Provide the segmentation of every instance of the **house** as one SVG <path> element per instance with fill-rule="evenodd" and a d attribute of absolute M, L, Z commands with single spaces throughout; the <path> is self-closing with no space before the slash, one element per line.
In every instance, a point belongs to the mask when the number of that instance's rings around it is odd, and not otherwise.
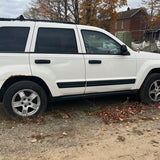
<path fill-rule="evenodd" d="M 160 41 L 160 21 L 159 24 L 154 26 L 151 28 L 146 30 L 145 35 L 146 38 L 144 39 L 147 41 L 155 42 L 156 41 Z"/>
<path fill-rule="evenodd" d="M 146 41 L 150 42 L 150 46 L 145 49 L 149 49 L 147 50 L 158 53 L 160 53 L 160 21 L 159 24 L 154 26 L 152 26 L 152 28 L 146 30 L 145 35 L 145 41 Z"/>
<path fill-rule="evenodd" d="M 143 40 L 144 38 L 144 34 L 146 27 L 147 24 L 146 21 L 148 15 L 144 9 L 143 8 L 139 8 L 133 9 L 128 8 L 127 11 L 126 11 L 119 13 L 119 17 L 115 23 L 116 24 L 111 25 L 110 33 L 111 32 L 114 36 L 119 31 L 127 31 L 131 32 L 132 37 L 132 41 L 137 41 L 139 42 Z"/>

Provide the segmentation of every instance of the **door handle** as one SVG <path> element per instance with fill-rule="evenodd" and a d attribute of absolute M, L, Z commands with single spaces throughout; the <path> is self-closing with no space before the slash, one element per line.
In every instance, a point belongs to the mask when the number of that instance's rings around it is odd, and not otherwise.
<path fill-rule="evenodd" d="M 100 60 L 89 60 L 88 63 L 91 64 L 101 64 L 103 62 Z"/>
<path fill-rule="evenodd" d="M 37 60 L 39 59 L 35 60 L 35 63 L 38 64 L 50 64 L 52 62 L 49 60 L 41 59 Z"/>

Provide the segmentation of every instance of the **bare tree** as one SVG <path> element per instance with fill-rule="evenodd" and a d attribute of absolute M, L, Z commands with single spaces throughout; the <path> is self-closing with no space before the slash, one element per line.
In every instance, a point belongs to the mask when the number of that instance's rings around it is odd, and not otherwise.
<path fill-rule="evenodd" d="M 24 12 L 25 17 L 29 18 L 40 19 L 46 19 L 64 21 L 71 21 L 76 23 L 77 24 L 81 23 L 82 24 L 92 25 L 104 28 L 106 29 L 110 22 L 108 19 L 116 19 L 117 15 L 116 8 L 119 7 L 119 8 L 124 6 L 125 5 L 126 5 L 127 0 L 32 0 L 32 1 L 29 8 Z"/>
<path fill-rule="evenodd" d="M 64 11 L 65 21 L 69 20 L 68 19 L 68 13 L 67 15 L 68 9 L 68 1 L 66 0 L 64 0 Z"/>
<path fill-rule="evenodd" d="M 148 11 L 151 18 L 152 21 L 156 15 L 160 12 L 160 0 L 142 0 L 143 5 L 145 5 Z"/>
<path fill-rule="evenodd" d="M 77 1 L 79 0 L 69 0 L 68 3 L 68 9 L 70 16 L 70 20 L 75 22 L 77 24 L 81 23 L 80 22 L 80 6 L 81 0 Z"/>
<path fill-rule="evenodd" d="M 66 20 L 67 22 L 68 16 L 68 0 L 32 0 L 30 4 L 30 7 L 24 12 L 24 16 L 27 18 L 42 19 L 59 20 Z"/>

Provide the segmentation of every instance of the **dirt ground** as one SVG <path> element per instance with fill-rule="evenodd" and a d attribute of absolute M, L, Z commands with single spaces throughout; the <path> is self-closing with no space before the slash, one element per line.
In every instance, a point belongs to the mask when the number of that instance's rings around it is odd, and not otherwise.
<path fill-rule="evenodd" d="M 31 122 L 29 121 L 14 121 L 7 118 L 2 108 L 2 103 L 0 106 L 0 160 L 160 160 L 160 113 L 160 109 L 150 109 L 141 115 L 134 116 L 134 122 L 123 122 L 107 125 L 103 120 L 98 117 L 96 113 L 100 111 L 109 105 L 113 107 L 118 106 L 118 104 L 122 103 L 126 100 L 126 96 L 110 96 L 106 97 L 88 99 L 57 102 L 50 105 L 43 117 Z M 145 121 L 141 118 L 145 116 L 149 117 Z"/>

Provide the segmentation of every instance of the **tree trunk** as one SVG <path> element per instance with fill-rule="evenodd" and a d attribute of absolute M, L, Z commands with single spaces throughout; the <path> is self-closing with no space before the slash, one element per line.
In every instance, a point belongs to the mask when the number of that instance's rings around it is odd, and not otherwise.
<path fill-rule="evenodd" d="M 74 12 L 75 16 L 75 23 L 78 24 L 79 24 L 79 9 L 78 0 L 75 0 L 75 14 Z"/>
<path fill-rule="evenodd" d="M 65 9 L 64 14 L 65 18 L 64 16 L 66 22 L 68 19 L 67 10 L 68 12 L 68 4 L 67 0 L 64 0 L 64 11 Z"/>
<path fill-rule="evenodd" d="M 86 20 L 86 24 L 89 24 L 90 23 L 91 13 L 91 0 L 87 0 L 86 2 L 87 6 L 86 13 L 87 15 Z"/>

